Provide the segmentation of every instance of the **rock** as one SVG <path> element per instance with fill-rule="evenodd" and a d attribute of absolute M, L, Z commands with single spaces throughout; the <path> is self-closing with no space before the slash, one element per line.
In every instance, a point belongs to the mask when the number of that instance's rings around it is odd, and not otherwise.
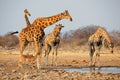
<path fill-rule="evenodd" d="M 65 70 L 63 69 L 61 70 L 57 71 L 61 74 L 65 72 Z"/>
<path fill-rule="evenodd" d="M 5 71 L 5 68 L 0 68 L 0 71 Z"/>
<path fill-rule="evenodd" d="M 26 80 L 30 79 L 30 76 L 26 74 L 25 76 L 24 74 L 24 80 Z"/>
<path fill-rule="evenodd" d="M 17 71 L 16 70 L 12 70 L 12 73 L 16 73 Z"/>
<path fill-rule="evenodd" d="M 4 66 L 4 64 L 2 63 L 0 63 L 0 66 Z"/>
<path fill-rule="evenodd" d="M 2 80 L 9 80 L 11 78 L 7 75 L 4 75 L 2 78 Z"/>

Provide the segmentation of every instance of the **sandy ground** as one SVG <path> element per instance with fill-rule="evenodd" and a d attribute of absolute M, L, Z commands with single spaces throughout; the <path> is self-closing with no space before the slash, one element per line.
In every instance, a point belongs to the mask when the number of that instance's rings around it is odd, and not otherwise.
<path fill-rule="evenodd" d="M 96 71 L 94 72 L 89 72 L 89 71 L 85 73 L 77 72 L 67 72 L 63 69 L 66 68 L 78 68 L 89 67 L 89 56 L 88 51 L 82 50 L 83 51 L 75 50 L 67 50 L 65 51 L 59 50 L 58 55 L 58 61 L 57 59 L 58 66 L 52 65 L 51 64 L 51 56 L 50 54 L 49 62 L 49 66 L 46 66 L 45 63 L 45 59 L 43 55 L 41 61 L 42 68 L 39 71 L 36 67 L 36 64 L 34 69 L 33 70 L 29 64 L 27 65 L 24 64 L 23 67 L 25 68 L 21 69 L 18 69 L 17 67 L 17 63 L 19 59 L 19 51 L 13 50 L 6 51 L 4 50 L 0 50 L 0 80 L 120 80 L 120 73 L 112 74 L 114 73 L 101 73 Z M 107 53 L 102 53 L 100 57 L 100 66 L 103 67 L 119 67 L 120 69 L 120 51 L 118 48 L 113 54 Z M 57 68 L 61 69 L 59 70 L 53 70 Z M 97 67 L 97 64 L 96 65 Z"/>

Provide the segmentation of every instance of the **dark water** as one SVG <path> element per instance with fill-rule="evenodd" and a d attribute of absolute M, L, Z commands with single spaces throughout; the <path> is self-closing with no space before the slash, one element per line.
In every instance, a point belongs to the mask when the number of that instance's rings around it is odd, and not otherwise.
<path fill-rule="evenodd" d="M 67 72 L 79 72 L 83 73 L 88 72 L 92 72 L 97 71 L 101 73 L 115 73 L 113 74 L 117 73 L 120 73 L 120 68 L 116 67 L 104 67 L 100 68 L 71 68 L 63 69 Z"/>

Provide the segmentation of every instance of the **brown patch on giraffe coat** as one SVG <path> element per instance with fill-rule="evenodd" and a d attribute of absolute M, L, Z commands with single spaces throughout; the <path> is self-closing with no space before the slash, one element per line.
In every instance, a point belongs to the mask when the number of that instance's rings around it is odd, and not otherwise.
<path fill-rule="evenodd" d="M 51 23 L 53 22 L 49 22 L 49 25 L 53 24 Z"/>

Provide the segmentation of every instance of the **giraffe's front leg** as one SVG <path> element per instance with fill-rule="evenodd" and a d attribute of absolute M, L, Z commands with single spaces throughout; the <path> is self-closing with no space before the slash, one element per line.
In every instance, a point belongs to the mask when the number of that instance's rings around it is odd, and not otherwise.
<path fill-rule="evenodd" d="M 46 49 L 45 48 L 46 52 L 45 50 L 46 58 L 46 66 L 48 66 L 48 57 L 51 50 L 51 47 L 49 45 L 45 45 Z"/>
<path fill-rule="evenodd" d="M 58 59 L 57 54 L 58 46 L 56 46 L 55 49 L 55 55 L 54 53 L 55 57 L 55 64 L 57 67 L 57 57 Z"/>
<path fill-rule="evenodd" d="M 42 43 L 39 42 L 39 40 L 35 40 L 36 48 L 37 61 L 37 68 L 40 69 L 41 69 L 41 64 L 40 66 L 42 54 Z"/>
<path fill-rule="evenodd" d="M 89 65 L 90 67 L 93 66 L 93 53 L 89 53 L 90 59 Z"/>
<path fill-rule="evenodd" d="M 48 57 L 49 55 L 47 53 L 46 58 L 46 66 L 48 66 Z"/>
<path fill-rule="evenodd" d="M 100 54 L 100 49 L 99 45 L 96 49 L 96 53 L 95 51 L 96 55 L 95 57 L 94 66 L 97 62 L 99 67 Z"/>
<path fill-rule="evenodd" d="M 53 66 L 54 58 L 54 47 L 52 45 L 52 64 Z"/>
<path fill-rule="evenodd" d="M 43 67 L 40 65 L 40 55 L 37 55 L 37 68 L 40 69 Z"/>
<path fill-rule="evenodd" d="M 101 46 L 98 50 L 98 56 L 97 54 L 98 58 L 97 60 L 98 62 L 98 67 L 100 67 L 100 50 Z"/>
<path fill-rule="evenodd" d="M 90 49 L 89 56 L 90 60 L 89 65 L 90 67 L 93 66 L 93 56 L 95 51 L 93 47 L 93 46 L 90 45 Z"/>
<path fill-rule="evenodd" d="M 28 44 L 28 42 L 24 39 L 25 40 L 20 40 L 20 54 L 22 55 L 24 50 Z"/>

